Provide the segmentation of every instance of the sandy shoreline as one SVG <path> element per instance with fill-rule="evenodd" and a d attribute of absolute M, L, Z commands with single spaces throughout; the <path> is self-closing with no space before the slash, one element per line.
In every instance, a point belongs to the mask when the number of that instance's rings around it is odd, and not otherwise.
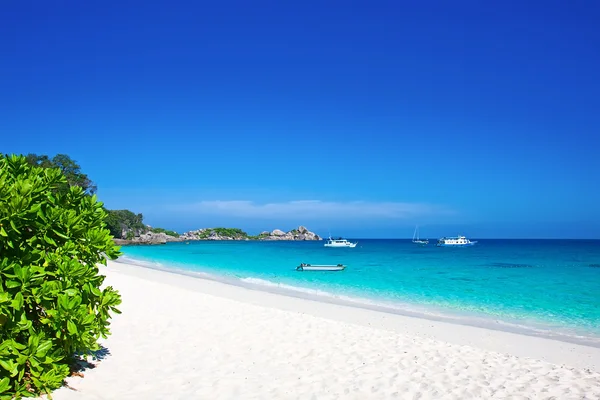
<path fill-rule="evenodd" d="M 521 320 L 494 319 L 487 315 L 462 314 L 442 308 L 438 309 L 430 305 L 400 304 L 396 301 L 389 303 L 378 300 L 374 301 L 360 297 L 344 296 L 339 296 L 327 291 L 322 291 L 299 286 L 279 284 L 266 280 L 247 277 L 243 279 L 238 278 L 215 275 L 209 273 L 162 266 L 138 260 L 131 260 L 127 258 L 121 258 L 118 262 L 176 274 L 185 275 L 192 277 L 224 284 L 258 291 L 262 293 L 268 293 L 307 300 L 320 303 L 317 312 L 324 304 L 347 306 L 340 310 L 351 311 L 349 315 L 352 321 L 361 321 L 374 315 L 387 316 L 393 314 L 403 317 L 412 317 L 413 324 L 416 319 L 422 323 L 433 322 L 440 322 L 454 325 L 465 325 L 477 328 L 483 328 L 483 333 L 492 330 L 513 333 L 522 336 L 531 336 L 585 346 L 600 348 L 600 337 L 592 335 L 586 332 L 565 331 L 564 327 L 551 328 L 546 324 L 541 324 L 537 321 L 530 321 L 525 323 Z M 247 301 L 247 291 L 236 291 L 232 298 Z M 273 301 L 269 298 L 260 297 L 259 305 L 272 306 Z M 294 303 L 293 311 L 303 308 L 304 302 Z M 323 315 L 329 318 L 338 314 L 339 310 L 333 313 L 328 312 Z M 368 310 L 357 319 L 356 314 L 357 310 Z M 211 286 L 203 285 L 199 290 L 203 291 L 210 290 Z M 223 290 L 217 290 L 217 295 L 223 295 Z M 377 324 L 384 323 L 388 320 L 382 319 Z M 173 282 L 181 286 L 182 282 Z"/>
<path fill-rule="evenodd" d="M 119 290 L 123 297 L 122 314 L 115 317 L 112 327 L 113 335 L 103 342 L 109 354 L 97 363 L 97 368 L 85 370 L 85 378 L 69 378 L 68 383 L 74 390 L 62 388 L 53 394 L 54 399 L 177 399 L 181 398 L 212 399 L 280 398 L 285 399 L 335 398 L 352 399 L 421 398 L 519 398 L 600 399 L 600 349 L 542 338 L 409 317 L 273 294 L 121 263 L 111 263 L 100 271 L 107 276 L 106 282 Z"/>

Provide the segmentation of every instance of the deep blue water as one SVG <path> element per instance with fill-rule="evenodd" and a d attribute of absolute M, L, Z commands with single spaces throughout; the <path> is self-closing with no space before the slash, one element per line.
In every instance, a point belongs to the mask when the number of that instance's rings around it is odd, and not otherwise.
<path fill-rule="evenodd" d="M 257 285 L 267 290 L 275 288 L 294 294 L 301 293 L 332 300 L 352 300 L 358 304 L 381 307 L 396 312 L 493 326 L 498 329 L 517 330 L 532 334 L 600 344 L 600 241 L 586 240 L 480 240 L 477 245 L 466 248 L 439 248 L 434 245 L 418 246 L 407 240 L 360 240 L 357 248 L 323 248 L 323 242 L 208 242 L 172 243 L 160 246 L 123 246 L 124 259 L 134 259 L 155 267 L 205 273 L 216 279 L 222 278 L 241 285 Z M 316 264 L 344 264 L 349 267 L 343 272 L 298 272 L 294 268 L 302 262 Z"/>

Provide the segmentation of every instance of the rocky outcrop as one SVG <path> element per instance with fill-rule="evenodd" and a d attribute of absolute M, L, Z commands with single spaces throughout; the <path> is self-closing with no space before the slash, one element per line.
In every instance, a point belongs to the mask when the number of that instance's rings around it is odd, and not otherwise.
<path fill-rule="evenodd" d="M 260 240 L 295 241 L 318 240 L 322 240 L 321 236 L 309 231 L 305 226 L 301 226 L 288 232 L 277 229 L 270 232 L 264 231 L 256 236 L 249 235 L 240 229 L 228 228 L 206 228 L 187 232 L 182 234 L 178 239 L 183 241 L 200 240 L 209 240 L 213 241 L 228 240 Z"/>
<path fill-rule="evenodd" d="M 296 241 L 319 240 L 323 240 L 318 235 L 310 231 L 303 226 L 301 226 L 296 229 L 294 229 L 288 232 L 284 232 L 278 229 L 274 230 L 267 236 L 266 235 L 260 238 L 260 240 L 281 240 Z"/>
<path fill-rule="evenodd" d="M 182 241 L 181 237 L 176 237 L 168 235 L 164 233 L 147 232 L 134 237 L 131 239 L 114 239 L 115 243 L 119 245 L 135 245 L 158 244 L 166 244 L 167 242 L 171 242 Z"/>
<path fill-rule="evenodd" d="M 138 237 L 146 232 L 148 228 L 140 229 L 132 229 L 128 227 L 122 225 L 121 228 L 121 238 L 134 237 Z"/>
<path fill-rule="evenodd" d="M 250 237 L 243 231 L 239 229 L 231 228 L 205 228 L 191 231 L 181 234 L 179 238 L 186 241 L 195 240 L 208 240 L 212 241 L 231 240 L 250 240 Z"/>
<path fill-rule="evenodd" d="M 301 226 L 296 229 L 287 232 L 277 229 L 270 232 L 265 230 L 256 236 L 249 235 L 240 229 L 234 228 L 205 228 L 187 232 L 182 234 L 178 237 L 170 236 L 163 232 L 153 232 L 149 231 L 138 235 L 130 239 L 114 239 L 115 243 L 119 245 L 135 245 L 164 244 L 170 242 L 193 241 L 203 240 L 212 241 L 251 240 L 282 241 L 304 241 L 323 240 L 320 236 L 310 231 L 305 226 Z"/>

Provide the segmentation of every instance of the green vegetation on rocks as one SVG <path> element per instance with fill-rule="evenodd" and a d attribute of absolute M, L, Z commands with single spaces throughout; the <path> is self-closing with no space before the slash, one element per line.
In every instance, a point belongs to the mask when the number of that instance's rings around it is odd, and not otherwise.
<path fill-rule="evenodd" d="M 216 228 L 210 228 L 206 229 L 199 233 L 198 237 L 201 239 L 205 239 L 211 236 L 217 235 L 223 237 L 229 237 L 234 238 L 237 240 L 242 240 L 247 238 L 250 236 L 246 232 L 238 228 L 228 228 L 218 227 Z"/>
<path fill-rule="evenodd" d="M 136 236 L 147 231 L 148 230 L 147 226 L 143 223 L 143 214 L 136 214 L 128 210 L 106 210 L 107 214 L 106 221 L 107 227 L 110 231 L 112 236 L 119 238 L 123 237 L 128 238 L 127 235 Z"/>
<path fill-rule="evenodd" d="M 269 234 L 267 233 L 261 233 L 257 235 L 252 235 L 248 236 L 249 239 L 254 240 L 260 240 L 265 238 L 269 236 Z"/>
<path fill-rule="evenodd" d="M 162 228 L 151 228 L 150 231 L 156 233 L 164 233 L 167 235 L 175 237 L 179 237 L 180 236 L 179 233 L 176 232 L 171 230 L 167 230 Z"/>
<path fill-rule="evenodd" d="M 244 231 L 238 228 L 204 228 L 192 231 L 185 232 L 179 235 L 179 240 L 260 240 L 321 240 L 320 237 L 303 226 L 301 226 L 296 229 L 286 232 L 276 229 L 270 232 L 264 231 L 257 235 L 250 235 Z"/>

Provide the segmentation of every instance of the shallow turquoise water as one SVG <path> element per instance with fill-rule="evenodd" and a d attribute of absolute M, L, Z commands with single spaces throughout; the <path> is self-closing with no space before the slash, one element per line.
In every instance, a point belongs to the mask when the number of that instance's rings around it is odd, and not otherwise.
<path fill-rule="evenodd" d="M 208 273 L 215 279 L 224 278 L 242 285 L 250 284 L 267 289 L 276 287 L 292 293 L 300 293 L 335 299 L 344 299 L 409 313 L 494 324 L 497 329 L 517 330 L 560 338 L 580 338 L 600 344 L 600 241 L 553 240 L 484 240 L 470 248 L 439 248 L 433 245 L 422 247 L 405 240 L 361 240 L 355 249 L 323 248 L 323 242 L 207 242 L 173 243 L 162 246 L 129 246 L 122 249 L 126 259 L 135 259 L 162 268 Z M 296 272 L 295 267 L 302 262 L 316 264 L 344 264 L 349 267 L 343 272 Z"/>

